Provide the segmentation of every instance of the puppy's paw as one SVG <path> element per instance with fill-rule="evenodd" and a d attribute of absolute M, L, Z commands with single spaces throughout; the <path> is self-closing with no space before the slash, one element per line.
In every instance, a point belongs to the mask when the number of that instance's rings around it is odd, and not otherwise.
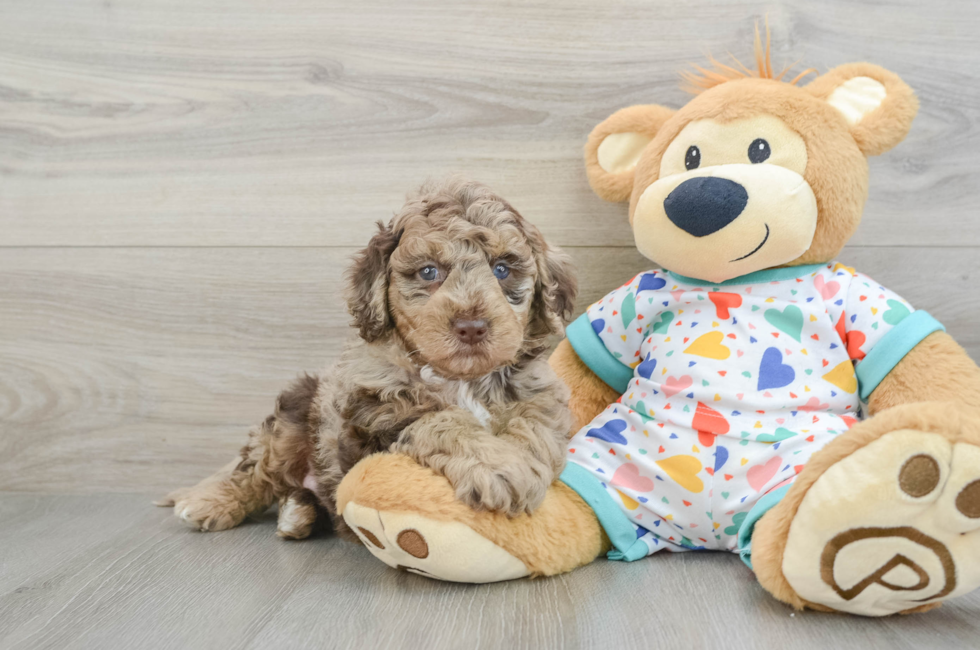
<path fill-rule="evenodd" d="M 525 512 L 530 513 L 542 503 L 552 478 L 550 470 L 543 464 L 532 459 L 528 459 L 521 462 L 508 464 L 495 464 L 477 461 L 471 464 L 460 472 L 458 477 L 447 476 L 455 488 L 457 497 L 472 508 L 486 510 L 504 512 L 510 516 L 516 516 Z"/>
<path fill-rule="evenodd" d="M 224 530 L 235 527 L 245 519 L 247 512 L 241 503 L 236 499 L 218 489 L 208 488 L 200 489 L 193 488 L 185 491 L 174 501 L 174 515 L 190 526 L 203 532 L 210 532 Z"/>

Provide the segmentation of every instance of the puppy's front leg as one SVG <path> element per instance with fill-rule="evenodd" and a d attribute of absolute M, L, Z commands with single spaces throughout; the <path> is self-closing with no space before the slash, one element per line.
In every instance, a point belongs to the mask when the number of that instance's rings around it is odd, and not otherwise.
<path fill-rule="evenodd" d="M 531 510 L 541 503 L 554 475 L 553 468 L 519 447 L 485 429 L 470 412 L 458 407 L 426 414 L 404 429 L 391 451 L 408 455 L 420 463 L 444 475 L 455 488 L 457 498 L 474 508 L 504 512 L 512 516 Z"/>

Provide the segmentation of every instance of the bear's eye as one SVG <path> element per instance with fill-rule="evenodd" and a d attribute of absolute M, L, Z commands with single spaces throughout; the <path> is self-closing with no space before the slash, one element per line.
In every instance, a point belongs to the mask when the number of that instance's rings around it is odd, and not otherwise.
<path fill-rule="evenodd" d="M 762 163 L 770 157 L 771 151 L 769 143 L 765 140 L 761 138 L 756 138 L 750 145 L 748 151 L 748 159 L 754 164 Z"/>
<path fill-rule="evenodd" d="M 498 280 L 503 280 L 507 278 L 510 273 L 510 269 L 505 263 L 499 262 L 493 266 L 493 272 L 495 276 Z"/>
<path fill-rule="evenodd" d="M 423 280 L 429 282 L 435 281 L 438 277 L 439 273 L 437 267 L 431 265 L 427 265 L 421 269 L 418 273 L 419 277 Z"/>
<path fill-rule="evenodd" d="M 687 170 L 692 170 L 699 167 L 701 159 L 701 155 L 698 147 L 692 145 L 687 150 L 685 158 L 685 166 Z"/>

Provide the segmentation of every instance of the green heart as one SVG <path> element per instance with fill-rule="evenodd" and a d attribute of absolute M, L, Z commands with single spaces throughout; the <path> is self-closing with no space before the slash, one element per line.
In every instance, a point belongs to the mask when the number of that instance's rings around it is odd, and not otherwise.
<path fill-rule="evenodd" d="M 645 455 L 648 453 L 647 450 L 643 449 L 640 449 L 638 450 L 641 455 Z"/>
<path fill-rule="evenodd" d="M 805 369 L 805 373 L 808 375 L 811 375 L 813 371 L 812 369 Z"/>
<path fill-rule="evenodd" d="M 643 401 L 638 401 L 635 405 L 635 409 L 638 414 L 644 422 L 648 422 L 654 419 L 648 415 L 648 408 Z"/>
<path fill-rule="evenodd" d="M 797 435 L 797 433 L 782 427 L 776 429 L 775 434 L 761 434 L 755 439 L 759 442 L 768 443 L 774 443 L 782 441 Z"/>
<path fill-rule="evenodd" d="M 743 371 L 741 374 L 746 377 L 749 378 L 751 378 L 752 374 L 748 371 Z"/>
<path fill-rule="evenodd" d="M 740 528 L 742 523 L 746 519 L 747 513 L 745 512 L 739 512 L 734 515 L 732 520 L 734 525 L 726 527 L 724 531 L 726 535 L 734 535 L 738 534 Z"/>
<path fill-rule="evenodd" d="M 665 497 L 663 497 L 662 500 L 663 503 L 668 504 L 670 503 L 669 500 Z"/>
<path fill-rule="evenodd" d="M 625 328 L 636 318 L 635 301 L 634 295 L 631 291 L 624 299 L 620 307 L 623 325 Z"/>
<path fill-rule="evenodd" d="M 796 305 L 789 305 L 782 311 L 775 309 L 769 309 L 764 312 L 764 316 L 766 321 L 776 328 L 790 336 L 797 341 L 801 342 L 801 334 L 803 326 L 803 315 L 801 310 Z"/>
<path fill-rule="evenodd" d="M 660 319 L 657 323 L 653 325 L 653 333 L 658 334 L 664 334 L 667 330 L 672 322 L 674 316 L 673 312 L 667 311 L 661 314 Z"/>
<path fill-rule="evenodd" d="M 594 459 L 598 459 L 599 457 L 600 456 L 596 453 L 593 453 L 592 458 Z"/>
<path fill-rule="evenodd" d="M 710 383 L 706 380 L 702 380 L 702 385 L 704 386 L 708 386 L 709 384 Z"/>
<path fill-rule="evenodd" d="M 665 356 L 669 357 L 673 355 L 674 350 L 671 350 L 667 352 Z"/>
<path fill-rule="evenodd" d="M 761 308 L 759 306 L 755 305 L 753 305 L 751 309 L 752 312 L 757 311 Z"/>
<path fill-rule="evenodd" d="M 896 325 L 910 315 L 909 309 L 899 301 L 890 298 L 887 303 L 890 308 L 883 315 L 883 319 L 887 324 Z"/>
<path fill-rule="evenodd" d="M 726 491 L 727 492 L 722 492 L 721 494 L 725 499 L 729 498 L 730 493 Z"/>

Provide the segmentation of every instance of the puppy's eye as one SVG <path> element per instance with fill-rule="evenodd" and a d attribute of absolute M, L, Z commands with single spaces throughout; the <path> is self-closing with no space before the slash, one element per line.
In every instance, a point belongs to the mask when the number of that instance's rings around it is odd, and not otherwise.
<path fill-rule="evenodd" d="M 685 158 L 685 166 L 687 170 L 692 170 L 700 167 L 701 157 L 699 147 L 691 145 L 687 150 Z"/>
<path fill-rule="evenodd" d="M 438 268 L 432 265 L 427 265 L 418 272 L 419 277 L 423 280 L 429 282 L 437 280 L 439 276 Z"/>
<path fill-rule="evenodd" d="M 754 164 L 762 163 L 770 157 L 771 151 L 769 143 L 765 140 L 761 138 L 756 138 L 750 145 L 748 151 L 748 159 Z"/>
<path fill-rule="evenodd" d="M 510 273 L 510 269 L 506 264 L 502 263 L 496 263 L 493 268 L 493 272 L 496 278 L 500 280 L 506 279 Z"/>

